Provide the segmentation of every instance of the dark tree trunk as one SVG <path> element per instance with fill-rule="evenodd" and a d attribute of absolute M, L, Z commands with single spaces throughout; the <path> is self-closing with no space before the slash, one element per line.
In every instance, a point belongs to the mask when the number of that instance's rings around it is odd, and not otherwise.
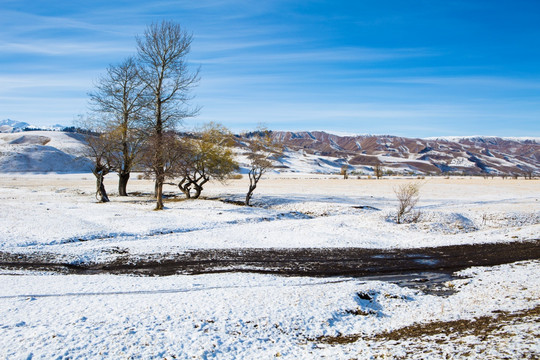
<path fill-rule="evenodd" d="M 201 183 L 200 184 L 194 183 L 195 193 L 196 194 L 192 197 L 195 199 L 199 198 L 201 193 L 203 189 L 203 185 L 209 181 L 209 177 L 204 177 L 201 179 L 203 179 Z"/>
<path fill-rule="evenodd" d="M 201 185 L 195 184 L 194 189 L 195 189 L 195 193 L 193 197 L 194 199 L 198 199 L 203 189 Z"/>
<path fill-rule="evenodd" d="M 185 194 L 186 198 L 191 198 L 191 192 L 190 194 L 191 186 L 192 182 L 186 178 L 183 178 L 178 185 L 179 189 Z"/>
<path fill-rule="evenodd" d="M 250 182 L 248 190 L 246 197 L 245 205 L 250 207 L 250 200 L 253 194 L 253 193 L 257 186 L 257 184 L 261 177 L 264 171 L 265 170 L 259 169 L 252 169 L 248 174 Z"/>
<path fill-rule="evenodd" d="M 190 199 L 191 197 L 191 189 L 188 185 L 187 187 L 182 189 L 181 187 L 182 192 L 185 194 L 185 195 L 187 199 Z"/>
<path fill-rule="evenodd" d="M 245 205 L 248 206 L 250 206 L 250 200 L 253 194 L 254 189 L 255 190 L 257 185 L 258 179 L 255 173 L 251 172 L 248 173 L 250 182 L 248 190 L 245 201 Z"/>
<path fill-rule="evenodd" d="M 110 201 L 106 192 L 106 190 L 103 181 L 104 176 L 101 175 L 99 179 L 97 180 L 99 184 L 99 188 L 98 193 L 101 199 L 99 201 L 104 203 Z"/>
<path fill-rule="evenodd" d="M 127 184 L 130 177 L 130 173 L 128 172 L 120 172 L 119 175 L 119 195 L 122 196 L 128 196 L 127 191 Z"/>
<path fill-rule="evenodd" d="M 256 187 L 256 183 L 255 185 L 250 185 L 248 191 L 248 192 L 246 196 L 245 203 L 246 206 L 250 206 L 250 200 Z"/>
<path fill-rule="evenodd" d="M 164 150 L 163 148 L 164 144 L 164 139 L 162 117 L 162 111 L 161 109 L 162 103 L 160 94 L 156 94 L 157 107 L 156 112 L 156 123 L 155 130 L 156 132 L 155 157 L 157 160 L 155 171 L 156 178 L 155 179 L 155 186 L 156 206 L 155 210 L 163 210 L 163 185 L 165 178 L 165 172 L 163 156 Z"/>
<path fill-rule="evenodd" d="M 163 210 L 164 206 L 163 205 L 163 186 L 165 179 L 165 171 L 164 167 L 158 167 L 156 169 L 155 188 L 156 206 L 155 210 Z"/>
<path fill-rule="evenodd" d="M 95 172 L 94 170 L 94 174 L 96 177 L 96 199 L 100 202 L 104 203 L 110 201 L 107 194 L 104 183 L 104 177 L 106 174 L 106 172 L 96 170 Z"/>
<path fill-rule="evenodd" d="M 158 178 L 156 181 L 155 187 L 156 189 L 156 206 L 155 210 L 163 210 L 164 206 L 163 205 L 163 180 Z"/>

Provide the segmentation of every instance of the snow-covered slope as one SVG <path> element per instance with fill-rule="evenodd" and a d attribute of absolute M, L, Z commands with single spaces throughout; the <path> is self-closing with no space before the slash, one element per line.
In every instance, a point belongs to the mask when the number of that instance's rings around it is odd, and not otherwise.
<path fill-rule="evenodd" d="M 276 165 L 275 172 L 313 173 L 339 173 L 343 166 L 348 166 L 350 171 L 366 174 L 373 174 L 373 167 L 378 164 L 386 171 L 401 173 L 426 174 L 461 173 L 469 175 L 481 174 L 531 175 L 540 173 L 540 142 L 534 138 L 521 139 L 515 138 L 477 137 L 417 139 L 383 135 L 340 136 L 318 131 L 293 133 L 289 132 L 274 132 L 273 136 L 284 142 L 285 154 Z M 84 155 L 84 138 L 80 134 L 55 131 L 25 131 L 25 132 L 0 133 L 0 172 L 88 172 L 90 169 L 88 160 L 80 158 Z M 245 172 L 247 165 L 244 146 L 250 139 L 239 135 L 236 149 L 237 159 Z"/>
<path fill-rule="evenodd" d="M 312 155 L 321 159 L 335 158 L 334 164 L 349 165 L 351 170 L 364 171 L 372 171 L 373 166 L 381 165 L 383 169 L 398 172 L 427 173 L 438 174 L 445 173 L 522 175 L 540 173 L 540 141 L 536 138 L 508 138 L 475 136 L 458 138 L 438 138 L 420 139 L 383 135 L 340 136 L 318 131 L 311 132 L 274 132 L 274 137 L 282 141 L 288 150 L 300 152 L 306 156 Z"/>
<path fill-rule="evenodd" d="M 0 172 L 89 172 L 91 168 L 90 161 L 84 157 L 84 140 L 81 135 L 61 132 L 45 131 L 33 131 L 31 132 L 20 132 L 5 134 L 0 134 Z"/>
<path fill-rule="evenodd" d="M 5 119 L 0 121 L 0 133 L 8 133 L 22 131 L 22 129 L 27 127 L 31 125 L 25 122 L 21 122 L 9 119 Z"/>
<path fill-rule="evenodd" d="M 533 142 L 540 143 L 540 137 L 502 137 L 482 135 L 473 135 L 469 136 L 449 136 L 431 137 L 427 137 L 423 140 L 443 140 L 456 142 L 460 142 L 465 140 L 480 141 L 484 142 L 488 141 L 499 140 L 522 142 L 532 141 Z"/>

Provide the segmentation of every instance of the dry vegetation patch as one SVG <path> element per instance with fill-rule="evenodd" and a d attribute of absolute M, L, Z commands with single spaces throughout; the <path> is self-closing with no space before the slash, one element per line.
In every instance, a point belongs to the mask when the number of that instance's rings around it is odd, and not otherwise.
<path fill-rule="evenodd" d="M 410 326 L 388 332 L 377 334 L 373 339 L 380 340 L 399 340 L 424 337 L 428 336 L 443 335 L 447 336 L 449 340 L 453 338 L 472 335 L 482 337 L 495 333 L 506 325 L 518 322 L 538 321 L 540 314 L 540 305 L 533 308 L 513 313 L 502 311 L 498 311 L 492 316 L 484 316 L 472 319 L 467 319 L 448 321 L 439 321 L 422 324 L 414 324 Z"/>
<path fill-rule="evenodd" d="M 429 323 L 415 324 L 399 329 L 370 336 L 358 334 L 318 337 L 314 342 L 336 346 L 350 344 L 364 340 L 375 354 L 375 358 L 385 358 L 384 354 L 389 349 L 402 348 L 398 352 L 403 355 L 394 358 L 446 358 L 471 357 L 515 359 L 538 359 L 540 355 L 538 351 L 537 340 L 540 333 L 540 305 L 533 308 L 516 312 L 499 311 L 490 316 L 482 316 L 478 318 L 448 321 L 437 321 Z M 522 343 L 514 348 L 514 343 Z"/>

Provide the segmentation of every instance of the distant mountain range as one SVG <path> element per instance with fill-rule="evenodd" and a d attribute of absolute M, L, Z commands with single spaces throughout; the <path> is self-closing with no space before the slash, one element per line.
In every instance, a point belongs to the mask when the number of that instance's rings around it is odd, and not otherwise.
<path fill-rule="evenodd" d="M 381 136 L 377 135 L 339 136 L 320 131 L 304 132 L 285 132 L 277 131 L 272 135 L 281 140 L 289 150 L 309 155 L 331 159 L 336 167 L 346 165 L 360 171 L 371 171 L 376 164 L 382 166 L 386 171 L 441 174 L 445 173 L 468 174 L 513 174 L 540 173 L 540 138 L 506 138 L 483 136 L 420 139 L 385 135 Z"/>
<path fill-rule="evenodd" d="M 303 132 L 273 131 L 273 136 L 283 142 L 286 151 L 275 170 L 281 172 L 322 173 L 339 173 L 342 167 L 347 166 L 350 172 L 361 174 L 373 174 L 374 167 L 378 165 L 387 173 L 410 174 L 459 174 L 472 175 L 501 174 L 525 176 L 540 175 L 540 138 L 505 138 L 485 136 L 430 138 L 426 139 L 381 135 L 340 136 L 321 131 Z M 89 171 L 90 167 L 88 160 L 84 158 L 84 136 L 68 128 L 69 132 L 55 131 L 54 127 L 47 128 L 48 131 L 26 131 L 32 127 L 27 124 L 4 119 L 0 124 L 0 128 L 11 129 L 0 135 L 0 172 L 46 172 L 50 171 L 63 172 L 72 172 Z M 242 145 L 249 138 L 249 134 L 239 135 L 236 152 L 243 172 L 247 171 L 245 151 Z"/>
<path fill-rule="evenodd" d="M 0 133 L 8 133 L 19 132 L 31 129 L 32 130 L 58 131 L 60 131 L 65 128 L 65 126 L 58 124 L 50 126 L 44 127 L 40 127 L 31 125 L 25 122 L 21 122 L 9 119 L 0 120 Z"/>

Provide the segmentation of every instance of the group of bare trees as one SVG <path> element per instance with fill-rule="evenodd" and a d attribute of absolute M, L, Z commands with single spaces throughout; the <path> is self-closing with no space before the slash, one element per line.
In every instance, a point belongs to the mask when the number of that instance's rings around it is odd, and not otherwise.
<path fill-rule="evenodd" d="M 95 162 L 94 173 L 98 179 L 98 183 L 102 184 L 102 176 L 111 170 L 119 173 L 119 195 L 127 197 L 127 184 L 134 166 L 143 164 L 151 171 L 155 181 L 156 209 L 163 209 L 162 192 L 163 184 L 167 175 L 172 171 L 176 156 L 176 139 L 174 133 L 176 127 L 183 119 L 196 115 L 197 109 L 189 107 L 190 90 L 198 81 L 198 71 L 190 71 L 187 65 L 187 57 L 193 37 L 174 22 L 163 21 L 149 26 L 141 37 L 137 37 L 137 55 L 109 67 L 105 75 L 98 80 L 94 92 L 90 93 L 90 99 L 92 114 L 88 121 L 91 126 L 86 125 L 97 133 L 97 139 L 89 139 L 88 143 Z M 109 197 L 101 195 L 106 191 L 97 189 L 99 201 L 107 201 Z"/>
<path fill-rule="evenodd" d="M 118 192 L 120 196 L 127 196 L 127 186 L 131 173 L 136 167 L 143 170 L 155 180 L 156 210 L 163 210 L 163 186 L 167 179 L 178 179 L 178 187 L 189 198 L 199 198 L 205 184 L 212 178 L 223 181 L 238 168 L 231 147 L 235 142 L 232 134 L 222 125 L 211 123 L 204 126 L 201 130 L 182 137 L 177 134 L 177 126 L 185 119 L 195 116 L 199 109 L 190 105 L 191 91 L 199 80 L 199 69 L 191 70 L 187 61 L 193 37 L 176 23 L 167 21 L 149 25 L 143 35 L 136 38 L 137 54 L 116 65 L 109 66 L 104 76 L 98 79 L 94 91 L 90 93 L 91 114 L 84 122 L 83 126 L 94 134 L 87 136 L 89 155 L 94 161 L 93 173 L 96 177 L 96 196 L 101 203 L 109 201 L 103 182 L 104 176 L 110 172 L 117 172 L 119 177 Z M 248 145 L 248 153 L 250 186 L 246 199 L 247 205 L 261 176 L 271 165 L 270 156 L 278 151 L 268 131 L 253 138 Z"/>

